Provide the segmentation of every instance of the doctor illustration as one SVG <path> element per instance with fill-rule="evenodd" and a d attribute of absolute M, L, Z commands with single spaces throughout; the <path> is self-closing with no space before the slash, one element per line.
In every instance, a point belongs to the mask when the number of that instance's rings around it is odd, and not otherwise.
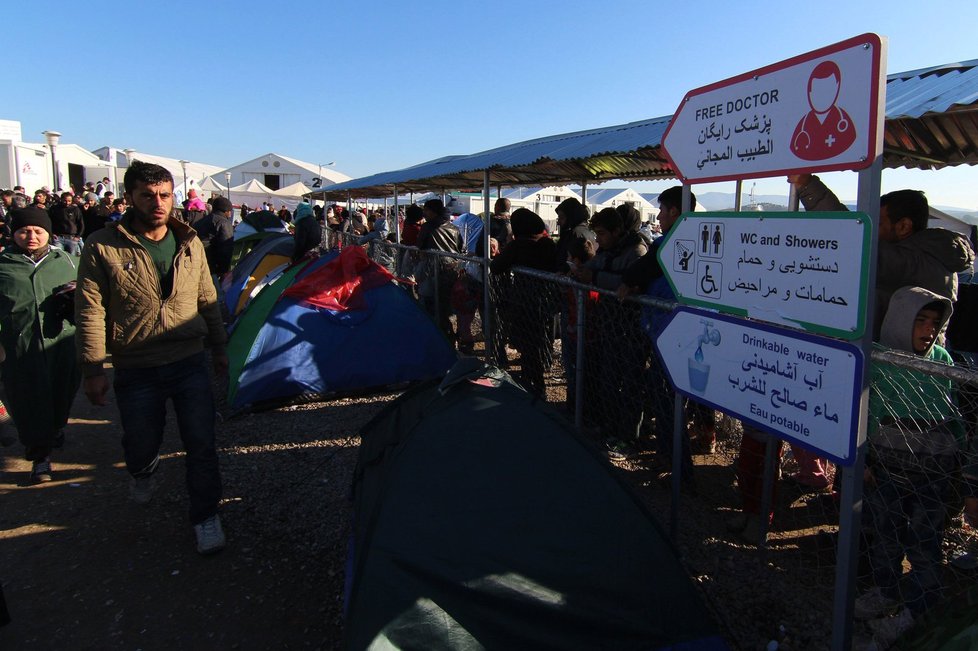
<path fill-rule="evenodd" d="M 798 124 L 792 136 L 791 151 L 802 160 L 815 161 L 832 158 L 846 151 L 856 139 L 855 129 L 849 115 L 840 107 L 836 106 L 841 84 L 841 71 L 834 61 L 823 61 L 814 68 L 808 82 L 808 99 L 811 109 Z"/>

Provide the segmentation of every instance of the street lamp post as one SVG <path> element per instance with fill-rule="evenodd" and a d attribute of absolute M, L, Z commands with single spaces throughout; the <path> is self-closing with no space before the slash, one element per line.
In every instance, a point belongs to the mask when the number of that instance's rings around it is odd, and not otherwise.
<path fill-rule="evenodd" d="M 186 168 L 188 161 L 182 159 L 178 161 L 182 168 L 184 192 L 183 191 L 184 199 L 187 199 L 188 195 L 187 168 Z"/>
<path fill-rule="evenodd" d="M 225 176 L 227 191 L 227 197 L 230 202 L 230 185 L 231 173 L 229 172 L 225 172 Z"/>
<path fill-rule="evenodd" d="M 60 192 L 60 181 L 56 156 L 56 147 L 62 134 L 55 131 L 44 131 L 42 133 L 45 137 L 51 152 L 53 175 L 53 183 L 55 192 Z"/>
<path fill-rule="evenodd" d="M 324 164 L 320 163 L 319 165 L 318 187 L 314 188 L 318 190 L 323 191 L 322 197 L 325 205 L 325 196 L 324 189 L 326 185 L 325 180 L 323 177 L 322 170 L 324 166 L 327 167 L 334 165 L 336 163 L 332 161 Z"/>

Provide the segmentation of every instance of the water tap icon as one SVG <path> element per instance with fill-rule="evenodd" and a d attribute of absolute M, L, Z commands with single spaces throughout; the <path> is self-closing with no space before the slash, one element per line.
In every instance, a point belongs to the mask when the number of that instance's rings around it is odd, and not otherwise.
<path fill-rule="evenodd" d="M 703 332 L 697 338 L 697 348 L 695 352 L 694 357 L 697 362 L 702 362 L 704 358 L 702 350 L 703 345 L 712 345 L 716 346 L 720 344 L 721 340 L 720 332 L 716 328 L 712 326 L 712 322 L 704 319 L 699 320 L 703 325 Z"/>

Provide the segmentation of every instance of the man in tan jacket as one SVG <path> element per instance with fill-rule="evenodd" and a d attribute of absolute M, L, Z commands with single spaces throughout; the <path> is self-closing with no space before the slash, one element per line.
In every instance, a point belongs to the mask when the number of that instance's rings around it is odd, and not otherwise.
<path fill-rule="evenodd" d="M 203 350 L 210 345 L 215 372 L 227 372 L 226 336 L 203 247 L 192 228 L 171 217 L 173 209 L 173 177 L 164 167 L 133 160 L 124 177 L 126 199 L 131 207 L 120 221 L 108 224 L 93 235 L 81 258 L 76 295 L 77 348 L 84 375 L 84 392 L 94 405 L 105 405 L 109 383 L 103 366 L 108 352 L 113 356 L 114 386 L 124 433 L 122 442 L 127 469 L 132 476 L 130 495 L 134 502 L 145 504 L 151 500 L 165 422 L 166 400 L 172 400 L 186 454 L 187 484 L 190 500 L 190 515 L 200 554 L 216 553 L 226 545 L 217 510 L 222 490 L 214 433 L 215 407 Z"/>

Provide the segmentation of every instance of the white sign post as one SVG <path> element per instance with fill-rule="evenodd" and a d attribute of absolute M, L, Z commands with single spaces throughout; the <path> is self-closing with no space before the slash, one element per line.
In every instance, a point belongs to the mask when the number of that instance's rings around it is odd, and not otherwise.
<path fill-rule="evenodd" d="M 761 429 L 798 443 L 843 465 L 852 464 L 855 452 L 855 441 L 852 433 L 857 425 L 863 352 L 852 344 L 785 331 L 762 324 L 686 308 L 676 310 L 656 341 L 656 346 L 672 383 L 678 392 L 730 414 Z"/>
<path fill-rule="evenodd" d="M 848 213 L 815 213 L 802 219 L 797 213 L 686 213 L 671 229 L 659 249 L 659 261 L 680 303 L 710 308 L 844 339 L 857 339 L 864 332 L 871 225 L 867 214 Z"/>
<path fill-rule="evenodd" d="M 883 49 L 879 35 L 866 34 L 692 91 L 686 94 L 664 135 L 662 145 L 675 173 L 685 182 L 708 182 L 831 170 L 868 168 L 876 156 L 878 144 L 876 124 L 878 119 L 880 62 Z"/>

